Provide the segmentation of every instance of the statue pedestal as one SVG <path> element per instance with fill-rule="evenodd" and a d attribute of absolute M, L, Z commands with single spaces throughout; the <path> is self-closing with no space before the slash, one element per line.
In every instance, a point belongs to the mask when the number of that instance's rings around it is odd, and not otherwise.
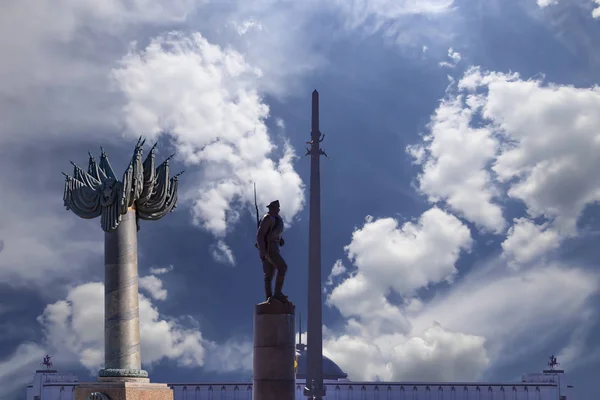
<path fill-rule="evenodd" d="M 254 323 L 254 347 L 253 370 L 253 400 L 295 400 L 295 374 L 294 370 L 295 348 L 295 330 L 294 305 L 290 303 L 282 303 L 277 300 L 272 300 L 271 303 L 261 303 L 255 306 Z"/>
<path fill-rule="evenodd" d="M 75 400 L 105 400 L 102 396 L 88 397 L 93 393 L 100 393 L 104 395 L 107 400 L 173 400 L 174 398 L 172 389 L 167 384 L 157 383 L 149 383 L 148 379 L 144 379 L 136 378 L 137 379 L 113 381 L 103 381 L 88 383 L 82 383 L 75 388 L 74 397 Z"/>

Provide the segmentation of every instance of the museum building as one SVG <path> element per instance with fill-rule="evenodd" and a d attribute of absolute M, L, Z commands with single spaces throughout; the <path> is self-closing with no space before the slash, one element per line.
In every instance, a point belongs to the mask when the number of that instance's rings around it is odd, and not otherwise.
<path fill-rule="evenodd" d="M 521 382 L 372 382 L 350 381 L 347 374 L 332 360 L 323 355 L 323 376 L 326 389 L 326 400 L 574 400 L 573 387 L 567 384 L 563 370 L 548 369 L 542 372 L 523 375 Z M 252 400 L 252 380 L 246 382 L 215 382 L 169 383 L 173 391 L 175 400 Z M 55 370 L 37 370 L 32 383 L 27 386 L 27 400 L 74 400 L 74 388 L 78 385 L 78 378 L 74 374 L 60 373 Z M 306 345 L 298 344 L 297 348 L 296 391 L 296 400 L 306 399 L 303 393 L 306 375 Z"/>

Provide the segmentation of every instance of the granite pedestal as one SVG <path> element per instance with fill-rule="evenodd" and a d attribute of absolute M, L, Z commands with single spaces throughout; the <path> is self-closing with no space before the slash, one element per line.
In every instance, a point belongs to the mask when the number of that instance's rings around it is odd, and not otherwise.
<path fill-rule="evenodd" d="M 295 349 L 295 312 L 293 303 L 282 303 L 273 299 L 270 303 L 261 303 L 255 306 L 254 325 L 253 390 L 253 400 L 295 400 L 295 373 L 294 369 Z"/>
<path fill-rule="evenodd" d="M 109 400 L 173 400 L 173 390 L 166 384 L 154 383 L 133 380 L 129 377 L 130 381 L 103 381 L 91 383 L 81 383 L 75 390 L 75 400 L 104 400 L 101 395 L 89 396 L 94 393 L 101 393 Z"/>

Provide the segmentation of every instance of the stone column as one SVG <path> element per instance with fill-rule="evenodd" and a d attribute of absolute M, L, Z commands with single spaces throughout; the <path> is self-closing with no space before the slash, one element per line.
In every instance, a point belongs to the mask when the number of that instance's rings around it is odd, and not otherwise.
<path fill-rule="evenodd" d="M 138 290 L 137 230 L 135 209 L 129 209 L 127 213 L 123 215 L 120 223 L 115 231 L 105 233 L 105 317 L 104 326 L 105 348 L 105 367 L 99 374 L 101 380 L 114 380 L 140 378 L 147 381 L 148 373 L 141 369 L 139 317 Z"/>
<path fill-rule="evenodd" d="M 254 319 L 254 346 L 253 369 L 253 400 L 295 400 L 295 374 L 294 369 L 295 347 L 295 326 L 294 307 L 292 303 L 283 304 L 276 300 L 272 300 L 272 303 L 263 303 L 256 305 Z"/>

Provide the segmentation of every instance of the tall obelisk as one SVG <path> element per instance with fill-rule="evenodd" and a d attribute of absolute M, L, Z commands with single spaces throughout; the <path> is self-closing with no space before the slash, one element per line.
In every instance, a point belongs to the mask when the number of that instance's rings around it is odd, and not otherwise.
<path fill-rule="evenodd" d="M 312 110 L 311 133 L 310 149 L 307 149 L 307 155 L 311 156 L 310 170 L 309 237 L 308 293 L 307 362 L 307 370 L 306 387 L 303 392 L 308 398 L 321 400 L 325 395 L 323 383 L 322 358 L 322 298 L 321 275 L 321 220 L 320 197 L 320 156 L 325 154 L 320 145 L 324 138 L 319 129 L 319 94 L 315 89 L 312 94 Z"/>

